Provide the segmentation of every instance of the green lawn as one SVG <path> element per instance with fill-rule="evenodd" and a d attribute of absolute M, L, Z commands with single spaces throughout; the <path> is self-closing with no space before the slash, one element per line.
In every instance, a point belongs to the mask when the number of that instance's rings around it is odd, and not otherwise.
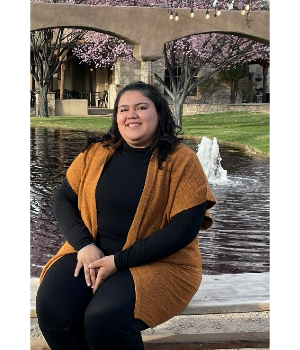
<path fill-rule="evenodd" d="M 220 113 L 206 114 L 187 116 L 183 116 L 182 127 L 183 137 L 194 138 L 200 141 L 203 136 L 210 138 L 216 137 L 219 144 L 224 143 L 228 143 L 241 146 L 251 152 L 269 156 L 270 152 L 270 119 L 268 114 L 249 112 L 230 112 L 226 113 Z M 60 117 L 51 117 L 47 118 L 35 117 L 31 117 L 31 127 L 38 127 L 61 128 L 66 129 L 96 131 L 106 132 L 111 124 L 111 117 L 107 116 L 86 116 L 78 117 L 72 116 L 64 117 Z"/>
<path fill-rule="evenodd" d="M 247 148 L 250 150 L 269 155 L 270 151 L 270 119 L 269 114 L 261 114 L 250 112 L 231 112 L 229 113 L 222 113 L 199 115 L 189 116 L 183 117 L 183 131 L 185 135 L 201 137 L 205 136 L 209 138 L 217 137 L 218 143 L 233 143 Z"/>

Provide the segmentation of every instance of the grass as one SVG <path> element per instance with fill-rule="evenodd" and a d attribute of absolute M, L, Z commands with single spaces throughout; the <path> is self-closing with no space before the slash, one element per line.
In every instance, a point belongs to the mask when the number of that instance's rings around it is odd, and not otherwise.
<path fill-rule="evenodd" d="M 261 153 L 265 155 L 270 155 L 270 119 L 269 114 L 256 113 L 250 112 L 229 112 L 227 113 L 219 113 L 188 116 L 183 117 L 183 130 L 184 134 L 190 137 L 201 137 L 205 136 L 209 138 L 217 137 L 218 143 L 226 143 L 238 145 L 253 153 Z"/>
<path fill-rule="evenodd" d="M 200 141 L 202 137 L 217 138 L 219 144 L 224 143 L 236 145 L 246 149 L 249 153 L 269 156 L 270 152 L 270 118 L 268 114 L 253 112 L 230 112 L 226 113 L 220 113 L 206 114 L 187 116 L 183 116 L 182 125 L 183 136 L 187 138 L 193 138 Z M 31 117 L 31 127 L 44 127 L 57 129 L 61 128 L 73 130 L 79 130 L 98 131 L 103 132 L 107 131 L 111 123 L 111 117 L 107 116 L 84 116 L 80 117 L 74 116 L 58 116 L 46 118 L 36 117 Z"/>
<path fill-rule="evenodd" d="M 86 116 L 57 116 L 53 117 L 44 118 L 40 117 L 30 117 L 31 122 L 30 123 L 32 127 L 42 127 L 59 129 L 80 130 L 95 131 L 99 131 L 104 132 L 108 130 L 111 124 L 112 117 L 96 116 L 90 116 L 92 117 Z"/>

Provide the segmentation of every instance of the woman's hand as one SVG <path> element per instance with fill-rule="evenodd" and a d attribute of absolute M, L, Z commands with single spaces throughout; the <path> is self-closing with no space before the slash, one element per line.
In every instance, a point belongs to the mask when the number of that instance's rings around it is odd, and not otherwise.
<path fill-rule="evenodd" d="M 89 264 L 88 267 L 89 267 L 91 271 L 96 269 L 98 271 L 97 273 L 97 277 L 95 283 L 93 287 L 93 293 L 95 294 L 101 284 L 110 276 L 114 274 L 117 270 L 114 261 L 114 255 L 109 255 Z"/>
<path fill-rule="evenodd" d="M 84 273 L 87 286 L 91 286 L 93 289 L 94 283 L 95 285 L 98 269 L 89 269 L 88 265 L 92 262 L 93 262 L 104 257 L 104 256 L 103 252 L 94 244 L 92 244 L 78 251 L 77 256 L 77 264 L 75 269 L 74 276 L 77 277 L 81 268 L 83 267 L 84 269 Z"/>

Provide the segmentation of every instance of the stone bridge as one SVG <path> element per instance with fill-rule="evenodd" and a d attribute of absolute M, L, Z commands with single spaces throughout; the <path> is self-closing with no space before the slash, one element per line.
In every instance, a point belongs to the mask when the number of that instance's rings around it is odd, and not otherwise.
<path fill-rule="evenodd" d="M 179 20 L 169 20 L 168 8 L 130 7 L 108 6 L 74 5 L 51 3 L 30 3 L 30 31 L 49 28 L 66 27 L 83 28 L 108 34 L 122 39 L 134 45 L 133 55 L 140 61 L 155 61 L 163 56 L 164 43 L 193 34 L 216 32 L 243 36 L 270 45 L 270 13 L 266 11 L 249 12 L 249 26 L 247 25 L 245 16 L 241 15 L 240 11 L 222 11 L 221 17 L 213 17 L 213 10 L 209 20 L 204 19 L 206 10 L 194 9 L 195 17 L 190 19 L 190 9 L 177 9 Z"/>

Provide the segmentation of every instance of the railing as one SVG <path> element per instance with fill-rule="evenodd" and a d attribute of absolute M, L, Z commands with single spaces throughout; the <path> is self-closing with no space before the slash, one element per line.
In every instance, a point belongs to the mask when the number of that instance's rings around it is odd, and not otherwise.
<path fill-rule="evenodd" d="M 98 92 L 89 92 L 88 103 L 89 107 L 93 107 L 108 108 L 108 91 L 106 90 Z"/>
<path fill-rule="evenodd" d="M 88 106 L 91 107 L 108 108 L 108 90 L 92 92 L 88 91 L 79 91 L 75 90 L 69 91 L 70 90 L 65 90 L 64 97 L 64 99 L 87 99 L 88 101 Z M 30 93 L 30 105 L 31 107 L 35 107 L 36 101 L 36 96 L 35 98 L 36 93 L 40 93 L 39 92 L 38 90 L 35 91 Z M 49 91 L 49 93 L 55 93 L 55 99 L 60 99 L 60 93 L 59 89 L 54 91 Z"/>

